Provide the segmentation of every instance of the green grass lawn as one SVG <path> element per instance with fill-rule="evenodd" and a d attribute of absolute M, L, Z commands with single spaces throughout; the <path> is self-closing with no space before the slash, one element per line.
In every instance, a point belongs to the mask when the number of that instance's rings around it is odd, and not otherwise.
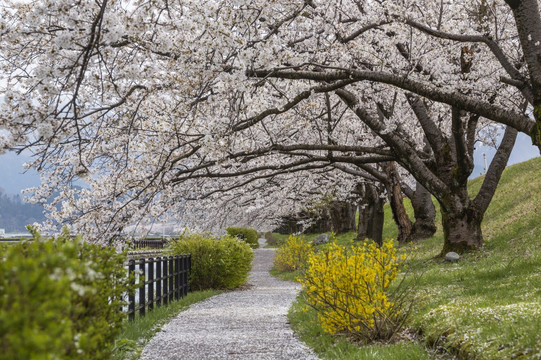
<path fill-rule="evenodd" d="M 408 263 L 411 272 L 423 275 L 416 288 L 416 299 L 409 326 L 423 342 L 358 347 L 343 339 L 325 335 L 316 323 L 316 313 L 302 310 L 305 306 L 301 295 L 290 311 L 290 323 L 304 341 L 326 359 L 422 359 L 434 356 L 432 349 L 445 349 L 448 354 L 470 359 L 541 359 L 541 157 L 507 168 L 504 173 L 498 189 L 484 219 L 483 230 L 485 245 L 482 250 L 465 255 L 456 263 L 448 263 L 436 258 L 442 247 L 443 241 L 439 213 L 437 219 L 438 231 L 432 239 L 404 246 L 399 249 L 412 255 Z M 394 238 L 397 232 L 387 206 L 384 236 Z M 473 197 L 483 181 L 482 177 L 470 181 L 470 192 Z M 346 245 L 354 236 L 353 232 L 341 236 L 339 242 Z"/>

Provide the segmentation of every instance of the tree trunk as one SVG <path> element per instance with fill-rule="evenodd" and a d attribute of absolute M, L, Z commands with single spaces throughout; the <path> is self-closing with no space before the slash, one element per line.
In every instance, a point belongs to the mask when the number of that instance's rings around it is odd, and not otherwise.
<path fill-rule="evenodd" d="M 471 202 L 468 195 L 468 178 L 473 169 L 473 155 L 479 114 L 467 113 L 462 109 L 451 107 L 451 131 L 449 135 L 443 134 L 435 121 L 439 112 L 438 108 L 433 115 L 429 105 L 415 96 L 410 96 L 408 100 L 426 136 L 431 149 L 421 152 L 423 156 L 403 138 L 405 134 L 398 131 L 385 132 L 387 128 L 382 120 L 364 108 L 356 95 L 344 89 L 340 89 L 335 92 L 357 116 L 390 146 L 402 165 L 436 197 L 440 203 L 442 210 L 444 230 L 444 243 L 443 252 L 451 250 L 459 252 L 477 249 L 482 246 L 481 220 L 491 200 L 516 138 L 516 130 L 508 126 L 481 188 L 475 199 Z M 507 0 L 519 6 L 522 1 L 516 0 Z M 541 90 L 540 92 L 540 110 L 541 108 Z M 536 0 L 526 0 L 531 3 Z M 541 39 L 541 25 L 539 32 Z"/>
<path fill-rule="evenodd" d="M 441 254 L 442 256 L 451 251 L 461 254 L 462 253 L 473 250 L 477 250 L 483 246 L 483 240 L 481 228 L 482 216 L 477 212 L 470 209 L 460 212 L 447 211 L 445 205 L 440 203 L 441 207 L 442 223 L 444 234 L 444 246 Z"/>
<path fill-rule="evenodd" d="M 418 182 L 416 182 L 416 190 L 410 198 L 414 212 L 415 219 L 410 236 L 411 240 L 420 240 L 427 239 L 433 236 L 437 229 L 435 223 L 435 217 L 436 213 L 431 194 Z"/>
<path fill-rule="evenodd" d="M 331 231 L 332 231 L 338 234 L 356 230 L 355 223 L 356 207 L 352 204 L 348 202 L 339 202 L 334 204 L 330 209 L 330 213 Z"/>
<path fill-rule="evenodd" d="M 312 224 L 309 228 L 305 229 L 303 233 L 307 234 L 316 233 L 321 233 L 333 231 L 332 229 L 333 227 L 330 211 L 330 209 L 326 208 L 321 210 L 318 218 L 312 220 Z M 315 215 L 312 214 L 311 217 L 313 218 Z"/>
<path fill-rule="evenodd" d="M 384 211 L 383 209 L 384 201 L 381 196 L 381 191 L 376 185 L 365 183 L 359 186 L 358 188 L 360 196 L 359 207 L 359 219 L 357 239 L 362 240 L 368 238 L 380 245 L 382 244 L 382 236 L 384 217 Z"/>
<path fill-rule="evenodd" d="M 403 199 L 399 176 L 397 171 L 395 162 L 389 162 L 385 167 L 388 180 L 385 185 L 387 190 L 389 201 L 392 211 L 394 220 L 398 228 L 398 242 L 403 243 L 411 241 L 410 235 L 412 231 L 412 224 L 407 214 L 403 203 Z"/>
<path fill-rule="evenodd" d="M 356 230 L 355 221 L 355 205 L 348 202 L 335 202 L 327 208 L 321 210 L 318 218 L 314 220 L 311 226 L 304 231 L 304 234 L 330 232 L 334 232 L 338 234 Z"/>
<path fill-rule="evenodd" d="M 539 47 L 539 41 L 541 38 L 541 18 L 538 0 L 504 0 L 512 10 L 521 46 L 524 59 L 527 65 L 529 76 L 529 84 L 531 88 L 531 93 L 526 94 L 522 91 L 526 98 L 533 107 L 533 115 L 536 121 L 536 125 L 530 130 L 530 135 L 533 143 L 541 150 L 541 50 Z M 525 86 L 522 88 L 529 88 Z"/>
<path fill-rule="evenodd" d="M 378 198 L 376 202 L 373 205 L 373 212 L 367 233 L 367 238 L 371 239 L 377 243 L 377 244 L 382 245 L 383 243 L 383 237 L 384 211 L 383 206 L 385 201 L 381 198 Z"/>

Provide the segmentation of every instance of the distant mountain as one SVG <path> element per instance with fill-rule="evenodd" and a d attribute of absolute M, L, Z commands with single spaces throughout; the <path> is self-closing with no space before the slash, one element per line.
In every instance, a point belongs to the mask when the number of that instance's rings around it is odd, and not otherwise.
<path fill-rule="evenodd" d="M 7 194 L 0 189 L 0 228 L 5 229 L 6 232 L 22 232 L 26 231 L 26 225 L 36 222 L 42 222 L 46 219 L 43 213 L 44 210 L 41 204 L 32 204 L 24 203 L 20 195 L 11 195 Z"/>

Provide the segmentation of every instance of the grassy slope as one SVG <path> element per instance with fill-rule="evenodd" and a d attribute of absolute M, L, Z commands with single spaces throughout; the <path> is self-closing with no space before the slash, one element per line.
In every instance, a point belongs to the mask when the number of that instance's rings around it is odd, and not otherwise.
<path fill-rule="evenodd" d="M 457 263 L 452 264 L 433 259 L 441 251 L 443 235 L 440 226 L 434 238 L 401 248 L 413 256 L 409 266 L 412 271 L 424 274 L 417 288 L 416 306 L 409 325 L 421 334 L 429 347 L 445 348 L 450 352 L 465 358 L 488 359 L 523 358 L 541 359 L 541 178 L 541 157 L 512 166 L 505 170 L 500 185 L 486 214 L 483 228 L 485 247 L 480 251 L 465 256 Z M 301 298 L 291 310 L 290 317 L 293 326 L 307 343 L 316 348 L 323 358 L 362 359 L 375 359 L 398 358 L 419 359 L 429 357 L 416 345 L 369 346 L 361 349 L 323 334 L 320 328 L 312 323 L 315 318 L 315 313 L 300 311 L 304 306 Z M 387 207 L 384 236 L 396 238 L 396 230 Z M 470 192 L 473 197 L 481 185 L 483 177 L 470 181 Z M 344 243 L 355 235 L 351 233 L 341 237 L 340 242 Z"/>
<path fill-rule="evenodd" d="M 419 245 L 414 270 L 425 273 L 419 290 L 419 304 L 412 320 L 415 327 L 423 331 L 426 340 L 430 343 L 438 341 L 455 352 L 468 357 L 484 359 L 519 358 L 541 358 L 541 228 L 541 178 L 541 157 L 507 168 L 503 174 L 500 185 L 486 214 L 483 226 L 485 246 L 481 251 L 467 255 L 457 264 L 443 263 L 432 259 L 440 250 L 442 239 L 441 230 L 433 238 Z M 471 194 L 476 194 L 484 178 L 478 178 L 470 182 Z"/>

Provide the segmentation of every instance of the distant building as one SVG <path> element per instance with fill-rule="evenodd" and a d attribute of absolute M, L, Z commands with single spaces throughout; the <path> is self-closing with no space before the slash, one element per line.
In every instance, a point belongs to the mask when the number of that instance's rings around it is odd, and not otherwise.
<path fill-rule="evenodd" d="M 5 234 L 5 229 L 1 228 L 0 229 L 0 236 L 4 236 Z"/>

